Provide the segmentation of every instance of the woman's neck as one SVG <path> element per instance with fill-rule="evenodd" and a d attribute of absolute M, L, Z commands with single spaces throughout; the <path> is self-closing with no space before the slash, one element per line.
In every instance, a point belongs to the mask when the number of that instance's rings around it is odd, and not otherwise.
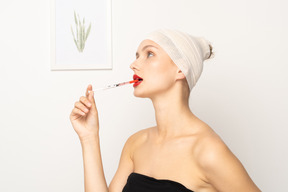
<path fill-rule="evenodd" d="M 156 125 L 157 132 L 156 134 L 159 140 L 163 140 L 183 135 L 188 132 L 186 131 L 191 131 L 191 127 L 187 126 L 192 124 L 197 118 L 190 110 L 189 105 L 188 98 L 183 98 L 183 96 L 176 91 L 173 92 L 167 93 L 152 99 L 151 99 L 154 107 L 157 126 Z"/>

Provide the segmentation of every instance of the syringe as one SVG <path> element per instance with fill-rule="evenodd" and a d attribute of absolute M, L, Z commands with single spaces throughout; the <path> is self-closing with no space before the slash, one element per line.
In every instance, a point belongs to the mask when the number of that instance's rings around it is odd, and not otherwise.
<path fill-rule="evenodd" d="M 120 86 L 128 84 L 135 83 L 139 81 L 138 79 L 135 80 L 126 82 L 110 85 L 108 85 L 108 86 L 96 89 L 92 90 L 95 91 L 102 90 L 106 90 L 111 88 L 115 88 Z M 90 89 L 88 92 L 90 93 Z"/>

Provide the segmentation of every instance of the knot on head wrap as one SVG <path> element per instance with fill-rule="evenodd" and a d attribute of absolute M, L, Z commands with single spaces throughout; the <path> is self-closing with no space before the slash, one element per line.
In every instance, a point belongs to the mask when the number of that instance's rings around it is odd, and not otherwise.
<path fill-rule="evenodd" d="M 169 56 L 172 60 L 182 72 L 185 76 L 189 86 L 190 91 L 192 90 L 199 78 L 202 72 L 203 68 L 203 61 L 209 58 L 210 52 L 209 41 L 202 37 L 197 37 L 180 31 L 168 29 L 160 29 L 147 34 L 146 38 L 153 41 L 159 45 Z"/>

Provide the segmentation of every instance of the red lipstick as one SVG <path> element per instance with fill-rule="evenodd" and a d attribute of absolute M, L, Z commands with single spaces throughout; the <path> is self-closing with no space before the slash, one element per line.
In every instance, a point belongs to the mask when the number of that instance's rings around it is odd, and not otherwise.
<path fill-rule="evenodd" d="M 139 80 L 133 84 L 133 87 L 135 87 L 139 85 L 143 80 L 142 78 L 135 74 L 133 76 L 133 80 Z"/>

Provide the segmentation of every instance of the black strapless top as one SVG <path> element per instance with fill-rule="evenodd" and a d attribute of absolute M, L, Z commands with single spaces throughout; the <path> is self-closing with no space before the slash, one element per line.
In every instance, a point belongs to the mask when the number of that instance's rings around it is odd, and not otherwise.
<path fill-rule="evenodd" d="M 127 182 L 122 191 L 123 192 L 193 192 L 182 184 L 178 182 L 170 180 L 164 179 L 158 179 L 135 172 L 132 172 L 129 176 L 127 180 Z"/>

